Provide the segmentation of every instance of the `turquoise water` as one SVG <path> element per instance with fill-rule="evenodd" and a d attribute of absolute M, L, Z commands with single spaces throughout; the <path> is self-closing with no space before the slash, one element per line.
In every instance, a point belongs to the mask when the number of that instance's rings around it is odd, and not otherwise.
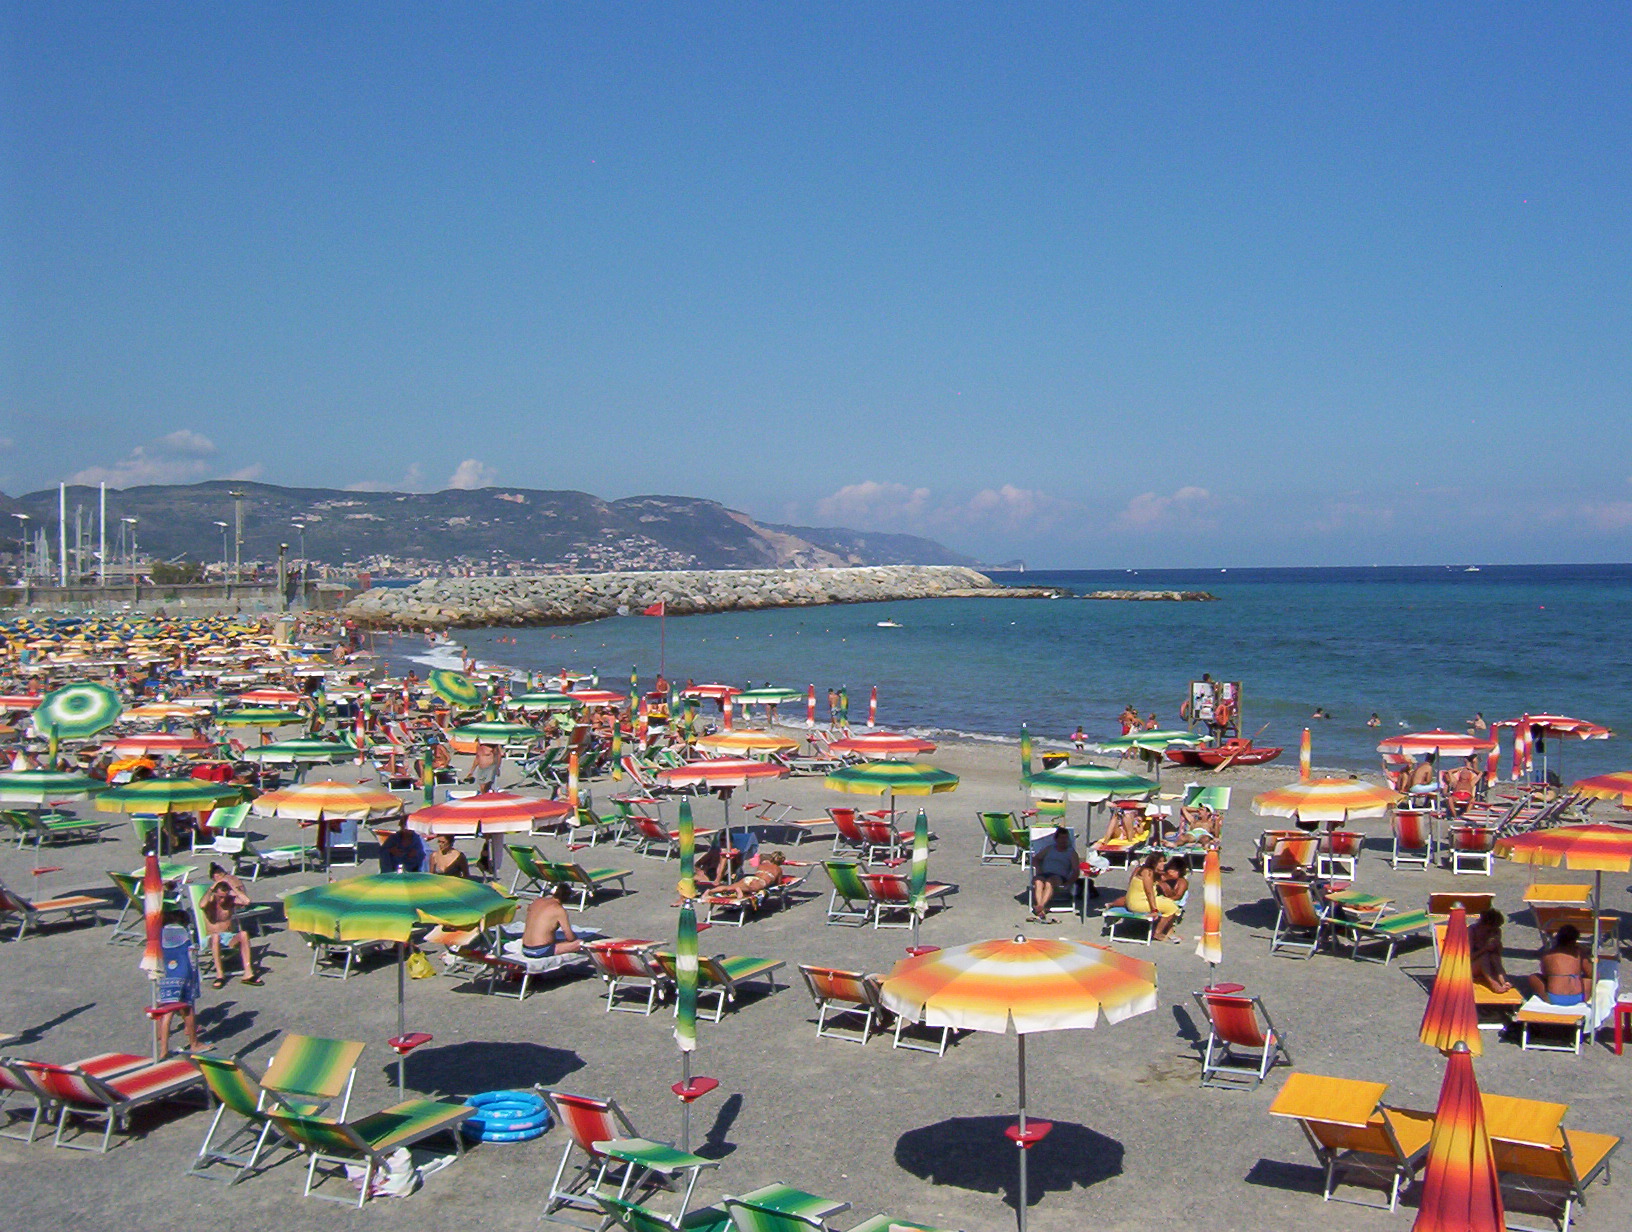
<path fill-rule="evenodd" d="M 1527 711 L 1564 713 L 1606 724 L 1623 734 L 1608 742 L 1573 742 L 1553 750 L 1567 777 L 1632 767 L 1632 643 L 1632 566 L 1487 566 L 1476 572 L 1438 568 L 1031 573 L 1013 580 L 1085 590 L 1108 588 L 1206 589 L 1220 597 L 1217 603 L 1140 603 L 1022 599 L 943 600 L 719 614 L 667 620 L 666 666 L 669 679 L 817 687 L 824 719 L 827 687 L 848 687 L 853 722 L 864 718 L 868 689 L 878 686 L 882 727 L 1012 737 L 1024 722 L 1041 735 L 1064 738 L 1080 721 L 1092 736 L 1116 733 L 1115 717 L 1128 702 L 1173 727 L 1188 682 L 1203 673 L 1243 683 L 1244 732 L 1294 752 L 1303 726 L 1313 726 L 1316 764 L 1372 769 L 1381 735 L 1440 726 L 1459 731 L 1476 710 L 1492 721 Z M 598 668 L 604 688 L 624 688 L 633 663 L 648 686 L 659 664 L 659 620 L 631 615 L 562 630 L 462 631 L 457 636 L 480 658 L 534 671 Z M 1374 709 L 1384 722 L 1380 732 L 1363 724 Z M 1317 705 L 1331 713 L 1330 721 L 1309 721 Z M 798 705 L 782 717 L 803 718 Z"/>

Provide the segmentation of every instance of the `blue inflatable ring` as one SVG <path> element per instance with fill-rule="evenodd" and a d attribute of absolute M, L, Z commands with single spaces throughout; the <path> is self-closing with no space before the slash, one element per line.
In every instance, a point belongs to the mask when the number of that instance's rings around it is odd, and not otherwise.
<path fill-rule="evenodd" d="M 477 1114 L 467 1119 L 460 1128 L 466 1137 L 486 1142 L 509 1142 L 530 1140 L 541 1136 L 550 1127 L 550 1117 L 542 1099 L 534 1092 L 508 1090 L 487 1092 L 469 1097 L 465 1103 L 477 1110 Z"/>

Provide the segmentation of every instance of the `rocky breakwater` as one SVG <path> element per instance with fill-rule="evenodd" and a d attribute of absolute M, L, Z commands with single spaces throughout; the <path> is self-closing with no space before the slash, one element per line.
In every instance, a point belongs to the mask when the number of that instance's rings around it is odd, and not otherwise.
<path fill-rule="evenodd" d="M 351 601 L 343 611 L 361 626 L 373 628 L 443 629 L 451 627 L 536 626 L 578 623 L 645 609 L 661 601 L 668 615 L 958 596 L 1015 595 L 974 570 L 955 566 L 881 566 L 806 570 L 668 571 L 438 579 L 428 579 L 409 587 L 371 589 Z"/>
<path fill-rule="evenodd" d="M 1218 596 L 1205 591 L 1146 590 L 1105 590 L 1083 594 L 1081 598 L 1092 600 L 1137 601 L 1184 601 L 1199 602 L 1218 601 Z"/>

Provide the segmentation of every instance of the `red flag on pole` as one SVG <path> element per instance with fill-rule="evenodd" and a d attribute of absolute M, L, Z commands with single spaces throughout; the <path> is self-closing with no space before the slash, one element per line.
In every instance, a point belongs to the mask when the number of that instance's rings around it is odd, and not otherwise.
<path fill-rule="evenodd" d="M 644 609 L 640 614 L 644 616 L 649 616 L 662 617 L 666 615 L 665 605 L 665 601 L 660 600 Z"/>

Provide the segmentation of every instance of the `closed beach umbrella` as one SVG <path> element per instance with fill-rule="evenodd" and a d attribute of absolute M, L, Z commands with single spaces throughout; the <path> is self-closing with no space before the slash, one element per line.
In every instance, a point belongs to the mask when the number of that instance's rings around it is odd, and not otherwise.
<path fill-rule="evenodd" d="M 482 691 L 470 678 L 462 673 L 444 669 L 436 669 L 427 673 L 426 682 L 432 692 L 451 705 L 469 709 L 477 707 L 482 703 Z"/>
<path fill-rule="evenodd" d="M 937 747 L 934 742 L 907 735 L 887 732 L 870 732 L 851 736 L 831 742 L 831 747 L 835 752 L 858 754 L 870 759 L 883 760 L 909 760 L 935 752 Z"/>
<path fill-rule="evenodd" d="M 163 958 L 161 937 L 164 923 L 164 883 L 157 854 L 151 851 L 145 858 L 142 886 L 145 935 L 144 951 L 139 964 L 140 969 L 149 973 L 149 979 L 158 980 L 163 966 Z"/>
<path fill-rule="evenodd" d="M 799 742 L 770 732 L 750 730 L 727 731 L 700 738 L 696 743 L 698 748 L 711 753 L 767 754 L 793 751 L 799 747 Z"/>
<path fill-rule="evenodd" d="M 1150 798 L 1158 789 L 1158 785 L 1150 779 L 1113 768 L 1094 765 L 1065 765 L 1031 774 L 1027 789 L 1033 797 L 1046 800 L 1098 803 L 1114 799 Z"/>
<path fill-rule="evenodd" d="M 1223 919 L 1221 862 L 1217 848 L 1210 848 L 1205 855 L 1203 874 L 1203 929 L 1195 953 L 1214 969 L 1222 963 L 1222 927 Z"/>
<path fill-rule="evenodd" d="M 680 875 L 678 890 L 682 898 L 689 900 L 698 897 L 694 878 L 695 868 L 695 829 L 690 800 L 682 800 L 679 807 L 678 832 Z"/>
<path fill-rule="evenodd" d="M 1464 757 L 1489 752 L 1495 742 L 1494 738 L 1486 738 L 1440 730 L 1434 730 L 1395 737 L 1379 742 L 1378 752 L 1418 756 L 1435 754 L 1452 757 Z"/>
<path fill-rule="evenodd" d="M 920 808 L 915 818 L 912 853 L 909 875 L 909 893 L 911 898 L 912 942 L 914 950 L 918 949 L 920 920 L 927 911 L 927 901 L 926 894 L 929 858 L 929 825 L 926 812 Z"/>
<path fill-rule="evenodd" d="M 1299 764 L 1300 782 L 1312 782 L 1312 737 L 1310 729 L 1306 726 L 1303 730 L 1300 741 Z"/>
<path fill-rule="evenodd" d="M 1291 817 L 1311 822 L 1338 822 L 1384 815 L 1398 798 L 1396 793 L 1357 779 L 1320 779 L 1294 783 L 1259 794 L 1252 800 L 1252 812 L 1257 815 Z"/>
<path fill-rule="evenodd" d="M 0 802 L 28 805 L 39 809 L 59 800 L 83 799 L 108 788 L 105 782 L 77 773 L 42 770 L 0 771 Z"/>
<path fill-rule="evenodd" d="M 1021 778 L 1021 786 L 1027 786 L 1033 774 L 1033 742 L 1028 726 L 1023 725 L 1020 740 Z"/>
<path fill-rule="evenodd" d="M 1632 873 L 1632 827 L 1608 823 L 1593 823 L 1558 827 L 1498 839 L 1493 850 L 1497 856 L 1525 864 L 1594 872 L 1593 916 L 1594 920 L 1593 953 L 1596 959 L 1599 915 L 1602 909 L 1602 873 Z"/>
<path fill-rule="evenodd" d="M 117 693 L 105 686 L 87 682 L 66 685 L 45 695 L 33 712 L 34 728 L 39 735 L 67 739 L 83 739 L 108 728 L 119 718 L 122 707 Z"/>
<path fill-rule="evenodd" d="M 1102 1016 L 1112 1024 L 1157 1008 L 1156 966 L 1098 945 L 1059 940 L 1018 938 L 989 940 L 912 956 L 898 963 L 880 987 L 884 1005 L 909 1022 L 1005 1034 L 1012 1026 L 1018 1037 L 1018 1125 L 1008 1135 L 1020 1148 L 1019 1227 L 1024 1232 L 1027 1215 L 1027 1153 L 1053 1127 L 1047 1122 L 1028 1122 L 1026 1103 L 1026 1035 L 1034 1032 L 1093 1028 Z"/>
<path fill-rule="evenodd" d="M 1632 808 L 1632 772 L 1614 772 L 1581 780 L 1572 785 L 1571 791 L 1591 798 L 1615 801 L 1625 808 Z"/>
<path fill-rule="evenodd" d="M 699 979 L 697 928 L 692 900 L 686 897 L 679 908 L 675 957 L 676 1012 L 674 1036 L 681 1054 L 682 1072 L 680 1091 L 685 1092 L 682 1096 L 682 1150 L 689 1152 L 690 1107 L 693 1100 L 690 1094 L 692 1083 L 690 1061 L 697 1042 L 697 998 Z"/>
<path fill-rule="evenodd" d="M 1453 908 L 1440 951 L 1439 964 L 1419 1030 L 1420 1041 L 1447 1054 L 1460 1045 L 1476 1056 L 1483 1052 L 1478 1025 L 1471 960 L 1470 942 L 1465 909 L 1459 906 Z"/>
<path fill-rule="evenodd" d="M 398 944 L 398 1039 L 405 1035 L 404 969 L 408 942 L 416 925 L 439 924 L 457 928 L 490 927 L 511 920 L 518 902 L 477 880 L 420 873 L 390 873 L 355 877 L 293 893 L 284 900 L 288 926 L 293 930 L 341 941 L 384 940 Z M 405 1053 L 399 1052 L 399 1090 L 405 1089 Z"/>
<path fill-rule="evenodd" d="M 1497 1165 L 1486 1126 L 1483 1103 L 1474 1072 L 1471 1051 L 1464 1045 L 1457 1045 L 1448 1056 L 1427 1153 L 1418 1213 L 1411 1232 L 1504 1232 L 1506 1226 Z"/>

